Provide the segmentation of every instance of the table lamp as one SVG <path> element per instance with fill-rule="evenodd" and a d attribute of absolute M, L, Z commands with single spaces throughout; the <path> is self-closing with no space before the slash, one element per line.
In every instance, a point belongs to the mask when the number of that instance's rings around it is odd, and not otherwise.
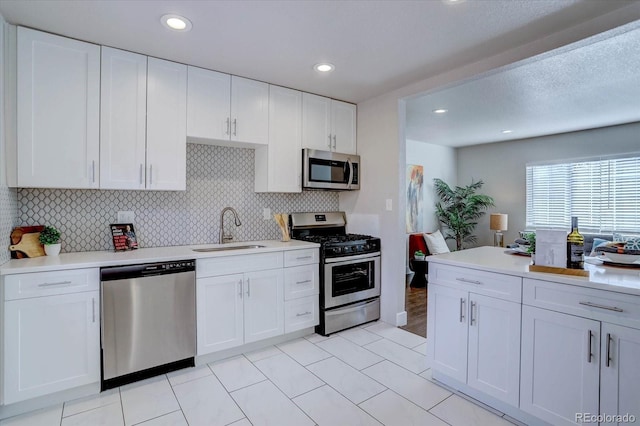
<path fill-rule="evenodd" d="M 494 238 L 494 246 L 499 247 L 504 247 L 504 237 L 501 231 L 506 231 L 508 228 L 508 215 L 500 213 L 495 213 L 490 215 L 490 229 L 495 231 Z"/>

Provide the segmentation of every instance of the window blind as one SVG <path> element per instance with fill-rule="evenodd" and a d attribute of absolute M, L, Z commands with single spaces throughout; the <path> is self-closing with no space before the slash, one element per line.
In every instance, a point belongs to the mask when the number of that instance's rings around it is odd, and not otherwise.
<path fill-rule="evenodd" d="M 570 228 L 570 216 L 578 216 L 580 231 L 599 233 L 623 232 L 640 233 L 640 156 L 626 158 L 600 159 L 558 164 L 526 165 L 526 228 Z"/>

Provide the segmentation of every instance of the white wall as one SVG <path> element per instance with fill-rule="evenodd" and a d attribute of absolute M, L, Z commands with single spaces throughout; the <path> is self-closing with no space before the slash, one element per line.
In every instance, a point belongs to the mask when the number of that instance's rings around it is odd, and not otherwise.
<path fill-rule="evenodd" d="M 482 192 L 493 197 L 496 203 L 495 211 L 509 214 L 509 229 L 505 234 L 505 243 L 511 243 L 517 236 L 517 231 L 524 229 L 526 217 L 526 184 L 525 167 L 527 162 L 550 161 L 635 152 L 640 152 L 640 123 L 630 124 L 515 141 L 473 146 L 458 149 L 458 182 L 463 183 L 475 178 L 485 180 Z M 480 220 L 476 231 L 480 245 L 493 245 L 492 232 L 488 228 L 488 215 Z"/>
<path fill-rule="evenodd" d="M 404 282 L 406 255 L 405 244 L 404 200 L 405 150 L 404 124 L 405 120 L 405 98 L 421 93 L 441 88 L 509 64 L 582 39 L 632 21 L 640 16 L 640 4 L 632 4 L 591 22 L 564 30 L 524 46 L 520 46 L 503 53 L 396 90 L 358 104 L 357 150 L 361 156 L 362 166 L 361 191 L 340 193 L 340 208 L 349 214 L 362 215 L 378 215 L 382 244 L 381 275 L 381 320 L 392 324 L 401 325 L 406 317 L 404 309 Z M 393 211 L 384 210 L 386 199 L 392 200 Z"/>
<path fill-rule="evenodd" d="M 423 193 L 423 229 L 419 230 L 421 232 L 432 232 L 440 228 L 440 224 L 435 213 L 435 204 L 438 199 L 434 187 L 433 179 L 438 178 L 446 182 L 451 186 L 456 185 L 457 174 L 456 157 L 456 151 L 454 148 L 443 146 L 412 140 L 406 140 L 406 164 L 411 164 L 422 165 L 424 174 Z"/>

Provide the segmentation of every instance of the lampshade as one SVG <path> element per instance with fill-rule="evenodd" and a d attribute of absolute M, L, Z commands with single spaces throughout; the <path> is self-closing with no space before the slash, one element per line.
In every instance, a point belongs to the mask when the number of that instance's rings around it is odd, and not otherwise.
<path fill-rule="evenodd" d="M 504 231 L 508 229 L 508 214 L 495 213 L 490 215 L 490 229 L 497 231 Z"/>

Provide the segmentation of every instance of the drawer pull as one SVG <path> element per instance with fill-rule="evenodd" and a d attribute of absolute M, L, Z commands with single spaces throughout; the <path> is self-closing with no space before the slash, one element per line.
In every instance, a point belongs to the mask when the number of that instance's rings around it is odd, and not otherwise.
<path fill-rule="evenodd" d="M 465 319 L 464 313 L 465 311 L 465 306 L 466 302 L 465 298 L 461 298 L 460 301 L 460 322 L 463 323 Z"/>
<path fill-rule="evenodd" d="M 307 316 L 305 315 L 309 315 L 313 312 L 307 311 L 303 313 L 300 313 L 296 314 L 296 317 Z"/>
<path fill-rule="evenodd" d="M 72 284 L 72 281 L 61 281 L 63 282 L 45 283 L 38 284 L 38 287 L 47 287 L 54 286 L 67 285 Z"/>
<path fill-rule="evenodd" d="M 303 281 L 297 281 L 296 284 L 298 285 L 303 284 L 307 284 L 312 282 L 311 278 Z"/>
<path fill-rule="evenodd" d="M 456 278 L 457 281 L 479 285 L 483 284 L 482 283 L 481 281 L 467 279 L 465 278 Z"/>
<path fill-rule="evenodd" d="M 623 308 L 614 307 L 603 305 L 597 304 L 590 302 L 588 302 L 580 301 L 579 304 L 582 305 L 596 308 L 609 310 L 617 312 L 623 312 Z"/>
<path fill-rule="evenodd" d="M 592 344 L 593 334 L 590 329 L 589 331 L 588 329 L 588 346 L 587 350 L 588 354 L 587 360 L 590 364 L 593 356 L 592 351 Z"/>
<path fill-rule="evenodd" d="M 478 310 L 477 309 L 477 306 L 475 302 L 471 301 L 470 312 L 470 325 L 473 326 L 476 321 L 476 318 L 474 318 L 474 309 Z"/>
<path fill-rule="evenodd" d="M 612 342 L 611 334 L 609 333 L 607 333 L 606 337 L 607 341 L 606 346 L 606 367 L 610 367 L 611 357 L 611 351 L 610 353 L 611 345 L 611 340 Z"/>
<path fill-rule="evenodd" d="M 296 257 L 296 260 L 301 260 L 310 259 L 314 256 L 309 255 L 308 256 Z"/>

